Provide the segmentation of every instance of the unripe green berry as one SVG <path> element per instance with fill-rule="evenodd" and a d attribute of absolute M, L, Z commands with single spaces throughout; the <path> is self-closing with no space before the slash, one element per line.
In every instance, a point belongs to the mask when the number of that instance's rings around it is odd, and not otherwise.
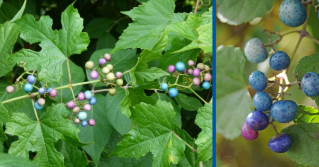
<path fill-rule="evenodd" d="M 94 68 L 94 62 L 92 61 L 87 61 L 85 64 L 85 68 L 91 70 Z"/>
<path fill-rule="evenodd" d="M 113 70 L 113 66 L 111 64 L 107 64 L 106 68 L 107 66 L 110 70 L 111 72 Z"/>
<path fill-rule="evenodd" d="M 204 68 L 207 72 L 210 68 L 208 65 L 205 65 Z"/>
<path fill-rule="evenodd" d="M 112 81 L 117 78 L 115 77 L 114 73 L 109 73 L 106 75 L 106 78 L 108 81 Z"/>
<path fill-rule="evenodd" d="M 198 63 L 197 66 L 197 68 L 201 69 L 199 70 L 204 70 L 205 69 L 205 65 L 202 63 Z"/>
<path fill-rule="evenodd" d="M 123 79 L 117 79 L 116 81 L 116 85 L 121 86 L 123 85 Z"/>
<path fill-rule="evenodd" d="M 113 96 L 114 94 L 115 96 L 116 90 L 117 89 L 112 88 L 110 89 L 109 90 L 109 94 Z"/>
<path fill-rule="evenodd" d="M 103 67 L 102 69 L 102 73 L 107 74 L 111 71 L 110 70 L 108 67 Z"/>

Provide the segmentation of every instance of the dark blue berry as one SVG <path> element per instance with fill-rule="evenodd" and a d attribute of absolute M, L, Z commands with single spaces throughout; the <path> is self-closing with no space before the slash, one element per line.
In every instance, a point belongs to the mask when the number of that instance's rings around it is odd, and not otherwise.
<path fill-rule="evenodd" d="M 292 144 L 292 137 L 290 135 L 283 133 L 281 134 L 279 134 L 271 138 L 268 143 L 268 147 L 274 152 L 279 153 L 283 153 L 287 151 L 291 148 Z"/>
<path fill-rule="evenodd" d="M 264 73 L 259 71 L 255 71 L 251 73 L 249 77 L 249 84 L 253 89 L 257 91 L 261 91 L 265 89 L 267 86 L 268 80 Z"/>
<path fill-rule="evenodd" d="M 258 92 L 254 95 L 253 99 L 253 103 L 256 109 L 256 110 L 261 111 L 265 111 L 270 110 L 272 104 L 272 100 L 269 94 L 265 92 L 261 91 L 259 92 Z"/>
<path fill-rule="evenodd" d="M 297 111 L 297 105 L 294 101 L 288 100 L 278 100 L 280 101 L 276 101 L 271 107 L 270 112 L 274 120 L 275 119 L 277 121 L 281 123 L 287 123 L 291 121 L 295 118 Z"/>
<path fill-rule="evenodd" d="M 266 60 L 268 56 L 268 53 L 265 47 L 261 41 L 257 38 L 251 38 L 246 44 L 244 50 L 245 55 L 248 61 L 252 62 L 253 63 L 258 63 L 262 62 Z"/>
<path fill-rule="evenodd" d="M 272 55 L 269 62 L 270 63 L 270 67 L 274 70 L 280 71 L 281 70 L 285 69 L 289 66 L 290 62 L 290 57 L 284 52 L 282 51 L 278 51 Z"/>
<path fill-rule="evenodd" d="M 293 27 L 297 27 L 303 24 L 306 20 L 307 16 L 307 12 L 303 4 L 300 3 L 300 0 L 284 0 L 281 4 L 278 11 L 279 13 L 279 17 L 282 22 L 283 23 L 288 26 Z"/>
<path fill-rule="evenodd" d="M 319 75 L 317 73 L 313 72 L 307 72 L 303 77 L 301 81 L 301 87 L 303 92 L 306 96 L 313 97 L 319 95 Z"/>
<path fill-rule="evenodd" d="M 251 129 L 256 131 L 263 130 L 267 127 L 269 123 L 269 119 L 267 115 L 264 113 L 260 111 L 254 111 L 249 114 L 248 115 L 246 119 L 247 124 Z"/>

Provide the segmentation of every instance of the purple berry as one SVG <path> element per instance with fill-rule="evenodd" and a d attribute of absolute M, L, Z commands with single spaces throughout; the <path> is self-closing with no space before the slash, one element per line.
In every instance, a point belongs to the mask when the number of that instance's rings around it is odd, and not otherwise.
<path fill-rule="evenodd" d="M 104 65 L 106 63 L 106 59 L 104 58 L 100 58 L 99 60 L 99 64 L 102 65 Z"/>
<path fill-rule="evenodd" d="M 75 102 L 73 101 L 71 101 L 67 103 L 67 107 L 70 109 L 74 109 L 75 107 Z"/>
<path fill-rule="evenodd" d="M 183 72 L 185 75 L 188 71 L 188 70 L 185 66 L 185 70 L 184 68 Z"/>
<path fill-rule="evenodd" d="M 91 79 L 97 79 L 99 75 L 97 71 L 93 70 L 94 71 L 91 71 L 90 75 Z"/>
<path fill-rule="evenodd" d="M 88 123 L 90 126 L 94 126 L 95 124 L 95 120 L 94 119 L 90 119 L 89 118 Z"/>
<path fill-rule="evenodd" d="M 118 79 L 120 79 L 123 75 L 123 73 L 121 72 L 116 72 L 116 74 L 115 74 Z"/>
<path fill-rule="evenodd" d="M 89 104 L 85 104 L 83 108 L 85 109 L 83 110 L 90 111 L 91 109 L 91 105 Z"/>
<path fill-rule="evenodd" d="M 109 53 L 105 53 L 107 54 L 104 54 L 104 57 L 106 61 L 111 61 L 111 55 Z"/>
<path fill-rule="evenodd" d="M 193 69 L 188 69 L 188 74 L 191 75 L 193 74 Z"/>
<path fill-rule="evenodd" d="M 27 79 L 28 83 L 33 84 L 36 80 L 35 76 L 31 75 L 28 75 Z"/>
<path fill-rule="evenodd" d="M 253 140 L 257 138 L 258 136 L 258 132 L 253 130 L 247 125 L 246 121 L 245 121 L 242 126 L 241 130 L 241 134 L 243 137 L 244 138 L 247 140 Z"/>
<path fill-rule="evenodd" d="M 57 95 L 57 91 L 55 89 L 51 89 L 49 93 L 50 96 L 52 97 L 56 97 Z"/>
<path fill-rule="evenodd" d="M 189 66 L 194 66 L 195 64 L 196 63 L 192 60 L 189 60 L 188 63 Z"/>
<path fill-rule="evenodd" d="M 42 106 L 45 104 L 45 99 L 41 98 L 40 97 L 37 101 L 38 104 Z"/>
<path fill-rule="evenodd" d="M 204 76 L 204 80 L 209 82 L 212 78 L 212 75 L 210 73 L 206 73 Z"/>
<path fill-rule="evenodd" d="M 193 79 L 193 83 L 195 86 L 199 86 L 200 84 L 200 79 L 196 77 L 194 78 Z"/>
<path fill-rule="evenodd" d="M 289 150 L 292 145 L 292 137 L 290 135 L 283 133 L 281 134 L 279 134 L 271 138 L 268 143 L 268 147 L 274 152 L 279 153 L 283 153 Z"/>
<path fill-rule="evenodd" d="M 44 94 L 46 92 L 45 88 L 42 87 L 38 89 L 39 94 Z"/>
<path fill-rule="evenodd" d="M 168 67 L 168 71 L 171 73 L 173 73 L 175 70 L 175 66 L 173 65 L 169 65 Z"/>
<path fill-rule="evenodd" d="M 267 129 L 268 123 L 269 125 L 269 120 L 267 115 L 261 111 L 254 111 L 249 114 L 248 115 L 246 119 L 247 125 L 253 130 L 257 131 L 264 130 L 266 127 Z"/>
<path fill-rule="evenodd" d="M 200 70 L 201 69 L 197 68 L 193 70 L 193 76 L 198 77 L 200 74 Z"/>
<path fill-rule="evenodd" d="M 85 99 L 85 94 L 82 92 L 81 91 L 78 95 L 78 100 L 82 101 L 83 100 Z"/>
<path fill-rule="evenodd" d="M 14 92 L 14 87 L 10 85 L 11 86 L 7 86 L 6 88 L 6 92 L 10 94 Z"/>

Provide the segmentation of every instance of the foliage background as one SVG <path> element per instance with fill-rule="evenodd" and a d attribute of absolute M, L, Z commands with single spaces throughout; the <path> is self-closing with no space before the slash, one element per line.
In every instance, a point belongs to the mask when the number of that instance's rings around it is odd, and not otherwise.
<path fill-rule="evenodd" d="M 288 158 L 287 154 L 283 154 L 273 153 L 268 147 L 268 140 L 276 133 L 269 127 L 259 133 L 258 138 L 252 141 L 246 140 L 240 136 L 233 140 L 228 140 L 220 134 L 217 134 L 217 153 L 217 166 L 228 167 L 244 166 L 247 167 L 269 167 L 267 166 L 278 167 L 287 166 L 292 167 L 303 166 L 305 165 L 299 165 Z M 224 45 L 226 46 L 231 45 L 239 47 L 243 50 L 247 41 L 252 38 L 259 38 L 264 44 L 268 44 L 268 33 L 261 33 L 265 29 L 275 32 L 280 30 L 283 33 L 295 30 L 300 30 L 302 27 L 292 28 L 285 25 L 279 20 L 278 11 L 279 6 L 282 1 L 274 1 L 274 7 L 261 18 L 256 19 L 249 23 L 245 23 L 235 26 L 223 23 L 217 17 L 216 22 L 216 46 Z M 293 70 L 300 58 L 315 53 L 319 51 L 319 46 L 313 42 L 306 38 L 303 38 L 290 65 L 289 69 L 287 73 L 290 82 L 294 81 L 294 78 L 292 74 Z M 253 97 L 256 92 L 249 87 L 248 81 L 248 77 L 250 73 L 256 70 L 264 72 L 267 77 L 271 77 L 273 73 L 279 73 L 269 68 L 270 54 L 268 59 L 261 64 L 254 64 L 246 61 L 245 77 L 245 81 L 251 97 Z M 276 51 L 281 50 L 291 56 L 299 38 L 299 34 L 295 33 L 285 36 L 279 44 L 275 46 Z M 293 100 L 298 104 L 304 104 L 308 106 L 312 106 L 318 108 L 314 100 L 304 95 L 301 90 L 298 90 L 298 86 L 294 86 L 287 92 L 293 95 L 284 97 L 288 100 Z M 313 7 L 311 7 L 307 30 L 314 38 L 319 39 L 319 34 L 316 27 L 319 26 L 318 16 Z M 276 122 L 274 123 L 279 131 L 284 128 L 292 124 L 283 124 Z M 273 86 L 275 88 L 266 90 L 269 93 L 276 93 L 278 90 L 278 86 Z M 272 41 L 279 38 L 275 35 L 271 36 Z M 232 100 L 230 96 L 229 101 L 229 105 L 232 105 Z M 237 111 L 241 113 L 245 111 Z M 217 76 L 217 82 L 219 79 Z"/>

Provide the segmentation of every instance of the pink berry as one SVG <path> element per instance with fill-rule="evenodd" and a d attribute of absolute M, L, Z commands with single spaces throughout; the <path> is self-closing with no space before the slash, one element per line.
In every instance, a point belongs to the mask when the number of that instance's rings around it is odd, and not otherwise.
<path fill-rule="evenodd" d="M 248 140 L 253 140 L 257 138 L 258 136 L 258 132 L 253 130 L 247 125 L 246 121 L 245 121 L 242 126 L 241 130 L 241 134 L 243 137 L 244 138 Z"/>
<path fill-rule="evenodd" d="M 175 66 L 173 65 L 169 65 L 168 67 L 168 71 L 171 73 L 173 73 L 175 70 Z"/>
<path fill-rule="evenodd" d="M 123 75 L 123 73 L 121 72 L 116 72 L 116 76 L 119 80 Z"/>
<path fill-rule="evenodd" d="M 104 65 L 106 63 L 106 59 L 104 58 L 100 58 L 99 60 L 99 64 L 102 65 Z"/>
<path fill-rule="evenodd" d="M 50 96 L 52 97 L 56 97 L 57 95 L 57 91 L 55 89 L 51 89 L 49 93 Z"/>
<path fill-rule="evenodd" d="M 90 126 L 94 126 L 95 124 L 95 120 L 94 119 L 90 119 L 89 118 L 88 123 Z"/>
<path fill-rule="evenodd" d="M 188 70 L 185 66 L 185 70 L 184 68 L 183 72 L 185 75 L 188 71 Z"/>
<path fill-rule="evenodd" d="M 99 75 L 97 71 L 93 70 L 94 71 L 91 71 L 90 75 L 91 79 L 97 79 Z"/>
<path fill-rule="evenodd" d="M 78 100 L 82 101 L 83 100 L 85 99 L 85 94 L 82 92 L 81 91 L 78 95 Z"/>
<path fill-rule="evenodd" d="M 107 54 L 104 54 L 104 57 L 106 61 L 111 61 L 111 55 L 109 53 L 105 53 Z"/>
<path fill-rule="evenodd" d="M 195 64 L 196 63 L 192 60 L 189 60 L 188 63 L 189 66 L 194 66 Z"/>
<path fill-rule="evenodd" d="M 38 104 L 42 106 L 45 104 L 45 99 L 41 98 L 40 97 L 37 101 Z"/>
<path fill-rule="evenodd" d="M 91 109 L 91 105 L 89 104 L 85 104 L 83 108 L 85 109 L 83 110 L 90 111 Z"/>
<path fill-rule="evenodd" d="M 212 78 L 212 75 L 210 73 L 206 73 L 204 76 L 204 80 L 209 82 Z"/>
<path fill-rule="evenodd" d="M 197 68 L 193 70 L 193 76 L 198 77 L 200 74 L 200 70 L 201 69 Z"/>
<path fill-rule="evenodd" d="M 10 85 L 11 86 L 7 86 L 6 88 L 6 92 L 10 94 L 14 92 L 14 87 Z"/>
<path fill-rule="evenodd" d="M 194 78 L 193 79 L 193 84 L 196 86 L 200 85 L 200 79 L 196 77 Z"/>
<path fill-rule="evenodd" d="M 74 109 L 75 107 L 75 102 L 73 101 L 71 101 L 67 103 L 67 107 L 70 109 Z"/>
<path fill-rule="evenodd" d="M 191 75 L 193 74 L 193 69 L 188 69 L 188 74 Z"/>

